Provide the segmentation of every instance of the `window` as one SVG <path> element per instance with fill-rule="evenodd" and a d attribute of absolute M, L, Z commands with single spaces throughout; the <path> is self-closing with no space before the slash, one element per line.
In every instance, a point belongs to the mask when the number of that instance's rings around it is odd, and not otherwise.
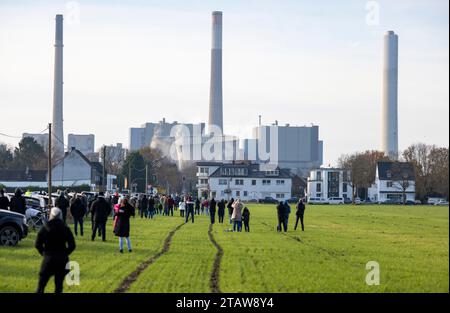
<path fill-rule="evenodd" d="M 321 199 L 322 195 L 321 193 L 317 193 L 316 195 L 319 199 L 320 197 Z"/>
<path fill-rule="evenodd" d="M 264 185 L 270 185 L 271 184 L 271 180 L 263 180 L 262 183 Z"/>
<path fill-rule="evenodd" d="M 227 185 L 228 183 L 227 179 L 219 179 L 219 185 Z"/>
<path fill-rule="evenodd" d="M 252 180 L 252 185 L 255 186 L 256 184 L 256 180 Z"/>
<path fill-rule="evenodd" d="M 322 176 L 320 171 L 317 171 L 316 174 L 316 179 L 318 180 L 322 180 Z"/>
<path fill-rule="evenodd" d="M 208 179 L 200 179 L 199 182 L 200 184 L 204 185 L 208 184 Z"/>
<path fill-rule="evenodd" d="M 393 182 L 391 181 L 387 181 L 386 185 L 388 188 L 392 188 L 393 186 Z"/>
<path fill-rule="evenodd" d="M 386 172 L 386 176 L 387 178 L 391 178 L 392 176 L 391 170 L 390 172 L 389 170 Z"/>
<path fill-rule="evenodd" d="M 239 197 L 240 195 L 240 191 L 236 191 L 236 197 Z"/>
<path fill-rule="evenodd" d="M 347 183 L 343 183 L 343 191 L 344 193 L 347 192 Z"/>
<path fill-rule="evenodd" d="M 244 185 L 244 180 L 242 179 L 236 179 L 235 182 L 236 185 Z"/>
<path fill-rule="evenodd" d="M 276 180 L 276 184 L 279 185 L 284 185 L 285 181 L 283 180 Z"/>
<path fill-rule="evenodd" d="M 200 168 L 200 173 L 205 174 L 209 174 L 209 168 L 203 167 Z"/>
<path fill-rule="evenodd" d="M 248 192 L 246 191 L 243 192 L 244 197 L 247 197 L 248 196 Z"/>
<path fill-rule="evenodd" d="M 316 186 L 316 192 L 321 192 L 321 183 L 317 183 Z"/>
<path fill-rule="evenodd" d="M 277 193 L 276 196 L 277 199 L 283 199 L 285 197 L 284 193 Z"/>

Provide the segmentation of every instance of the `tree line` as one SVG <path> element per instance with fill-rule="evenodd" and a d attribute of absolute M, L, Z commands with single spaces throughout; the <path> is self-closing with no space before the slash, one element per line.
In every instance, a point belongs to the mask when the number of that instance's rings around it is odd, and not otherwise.
<path fill-rule="evenodd" d="M 403 162 L 411 162 L 414 168 L 415 176 L 415 182 L 416 198 L 422 201 L 426 201 L 429 197 L 438 196 L 448 198 L 449 194 L 449 149 L 444 147 L 439 147 L 422 143 L 418 143 L 410 146 L 401 153 L 398 161 Z M 345 179 L 352 189 L 352 195 L 354 199 L 359 189 L 366 189 L 372 186 L 375 181 L 376 169 L 377 162 L 384 161 L 397 161 L 391 160 L 381 151 L 371 151 L 359 152 L 351 154 L 342 155 L 338 160 L 338 167 L 348 170 L 348 175 Z M 400 179 L 398 184 L 404 192 L 409 186 L 407 181 Z"/>
<path fill-rule="evenodd" d="M 14 148 L 9 147 L 6 144 L 0 143 L 0 169 L 17 170 L 23 170 L 27 168 L 31 170 L 46 170 L 48 165 L 48 154 L 41 145 L 36 142 L 34 138 L 28 137 L 24 137 L 18 144 L 18 146 Z"/>

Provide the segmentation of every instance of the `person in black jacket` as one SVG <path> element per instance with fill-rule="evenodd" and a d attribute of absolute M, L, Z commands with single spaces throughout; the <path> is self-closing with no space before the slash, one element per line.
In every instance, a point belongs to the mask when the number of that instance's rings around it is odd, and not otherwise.
<path fill-rule="evenodd" d="M 285 207 L 283 203 L 284 202 L 279 202 L 279 203 L 276 208 L 277 210 L 278 223 L 277 230 L 278 232 L 282 232 L 282 226 L 286 232 L 287 229 L 287 226 L 285 222 Z"/>
<path fill-rule="evenodd" d="M 75 240 L 71 231 L 62 220 L 62 211 L 58 208 L 55 207 L 51 209 L 49 220 L 40 230 L 36 238 L 35 247 L 42 256 L 44 257 L 41 266 L 39 274 L 39 280 L 37 289 L 37 293 L 43 293 L 48 282 L 52 275 L 55 277 L 55 293 L 62 293 L 63 289 L 63 282 L 65 275 L 69 272 L 66 268 L 66 266 L 69 261 L 69 256 L 76 248 Z"/>
<path fill-rule="evenodd" d="M 61 191 L 59 196 L 56 200 L 55 202 L 55 206 L 59 208 L 62 212 L 62 215 L 64 223 L 66 223 L 67 211 L 70 205 L 70 204 L 66 197 L 65 196 L 64 192 Z"/>
<path fill-rule="evenodd" d="M 250 231 L 249 228 L 250 212 L 248 208 L 246 206 L 243 210 L 242 215 L 242 221 L 244 225 L 245 232 L 249 232 Z"/>
<path fill-rule="evenodd" d="M 11 198 L 10 203 L 10 209 L 11 211 L 19 213 L 25 215 L 26 207 L 26 203 L 25 199 L 22 195 L 23 193 L 21 189 L 19 188 L 17 188 L 13 197 Z"/>
<path fill-rule="evenodd" d="M 200 200 L 198 197 L 195 202 L 195 214 L 198 214 L 196 215 L 200 214 Z"/>
<path fill-rule="evenodd" d="M 215 218 L 216 208 L 217 204 L 214 198 L 212 198 L 209 204 L 209 209 L 211 224 L 214 224 L 215 222 Z"/>
<path fill-rule="evenodd" d="M 139 206 L 140 214 L 141 218 L 146 217 L 144 218 L 148 218 L 148 200 L 146 195 L 144 194 L 140 201 L 139 202 Z"/>
<path fill-rule="evenodd" d="M 232 216 L 234 208 L 233 207 L 234 199 L 232 198 L 228 201 L 227 205 L 228 213 L 229 213 L 230 225 L 232 222 Z"/>
<path fill-rule="evenodd" d="M 223 199 L 217 203 L 218 208 L 218 213 L 219 223 L 223 223 L 225 212 L 225 204 L 226 206 L 224 199 Z"/>
<path fill-rule="evenodd" d="M 153 196 L 150 196 L 148 200 L 148 209 L 150 218 L 153 219 L 153 217 L 155 214 L 155 200 Z"/>
<path fill-rule="evenodd" d="M 9 210 L 9 201 L 8 197 L 5 196 L 5 191 L 2 189 L 0 189 L 0 209 L 7 210 Z"/>
<path fill-rule="evenodd" d="M 305 205 L 302 200 L 303 199 L 300 199 L 297 205 L 296 217 L 296 221 L 294 230 L 295 230 L 297 229 L 299 218 L 301 222 L 302 231 L 304 231 L 304 219 Z"/>
<path fill-rule="evenodd" d="M 98 199 L 94 201 L 91 208 L 91 212 L 93 220 L 94 225 L 92 231 L 92 241 L 96 240 L 95 239 L 96 233 L 99 228 L 101 231 L 102 241 L 106 241 L 106 227 L 107 219 L 110 214 L 112 209 L 110 204 L 106 200 L 104 197 L 104 192 L 99 192 Z"/>
<path fill-rule="evenodd" d="M 120 253 L 123 253 L 123 238 L 125 238 L 127 243 L 128 251 L 132 252 L 131 246 L 130 235 L 130 217 L 135 215 L 135 210 L 133 206 L 128 203 L 128 199 L 124 198 L 121 203 L 119 210 L 114 214 L 117 218 L 114 231 L 115 235 L 119 237 L 119 243 Z"/>
<path fill-rule="evenodd" d="M 86 213 L 86 208 L 83 203 L 79 195 L 74 195 L 74 199 L 70 207 L 70 212 L 73 218 L 74 226 L 74 232 L 77 237 L 78 233 L 78 223 L 80 226 L 80 235 L 83 236 L 83 232 L 84 230 L 83 225 L 84 217 Z"/>

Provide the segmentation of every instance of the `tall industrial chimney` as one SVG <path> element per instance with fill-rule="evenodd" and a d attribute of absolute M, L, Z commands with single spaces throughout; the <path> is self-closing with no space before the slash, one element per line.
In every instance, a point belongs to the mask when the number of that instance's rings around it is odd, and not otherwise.
<path fill-rule="evenodd" d="M 384 55 L 383 78 L 383 88 L 382 121 L 382 143 L 381 150 L 392 159 L 398 159 L 398 36 L 392 31 L 388 31 L 384 37 Z"/>
<path fill-rule="evenodd" d="M 54 77 L 53 111 L 52 132 L 53 133 L 52 140 L 53 145 L 52 156 L 57 158 L 62 156 L 64 152 L 64 144 L 63 121 L 63 15 L 56 15 L 55 45 L 55 54 Z"/>
<path fill-rule="evenodd" d="M 209 132 L 211 132 L 211 126 L 214 125 L 220 128 L 223 135 L 223 108 L 222 85 L 222 12 L 218 11 L 214 11 L 212 14 L 212 39 L 211 62 L 211 71 L 210 92 L 209 115 Z"/>

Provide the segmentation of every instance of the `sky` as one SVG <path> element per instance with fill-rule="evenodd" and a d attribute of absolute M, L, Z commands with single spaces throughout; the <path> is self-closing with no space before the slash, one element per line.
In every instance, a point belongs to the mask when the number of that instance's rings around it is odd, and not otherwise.
<path fill-rule="evenodd" d="M 320 139 L 324 140 L 324 165 L 335 165 L 340 155 L 370 149 L 379 149 L 381 142 L 381 105 L 383 50 L 383 34 L 393 29 L 399 36 L 399 150 L 418 142 L 449 146 L 449 3 L 445 0 L 348 1 L 244 0 L 53 1 L 0 0 L 0 133 L 21 137 L 23 132 L 38 133 L 51 121 L 53 89 L 54 37 L 55 14 L 64 14 L 64 132 L 66 142 L 68 133 L 95 134 L 96 149 L 104 144 L 129 143 L 129 128 L 162 120 L 199 123 L 208 121 L 211 32 L 211 11 L 223 11 L 223 78 L 224 132 L 244 138 L 251 136 L 251 128 L 256 126 L 260 114 L 264 125 L 274 123 L 296 125 L 319 125 Z M 0 135 L 0 141 L 15 146 L 19 139 Z"/>

